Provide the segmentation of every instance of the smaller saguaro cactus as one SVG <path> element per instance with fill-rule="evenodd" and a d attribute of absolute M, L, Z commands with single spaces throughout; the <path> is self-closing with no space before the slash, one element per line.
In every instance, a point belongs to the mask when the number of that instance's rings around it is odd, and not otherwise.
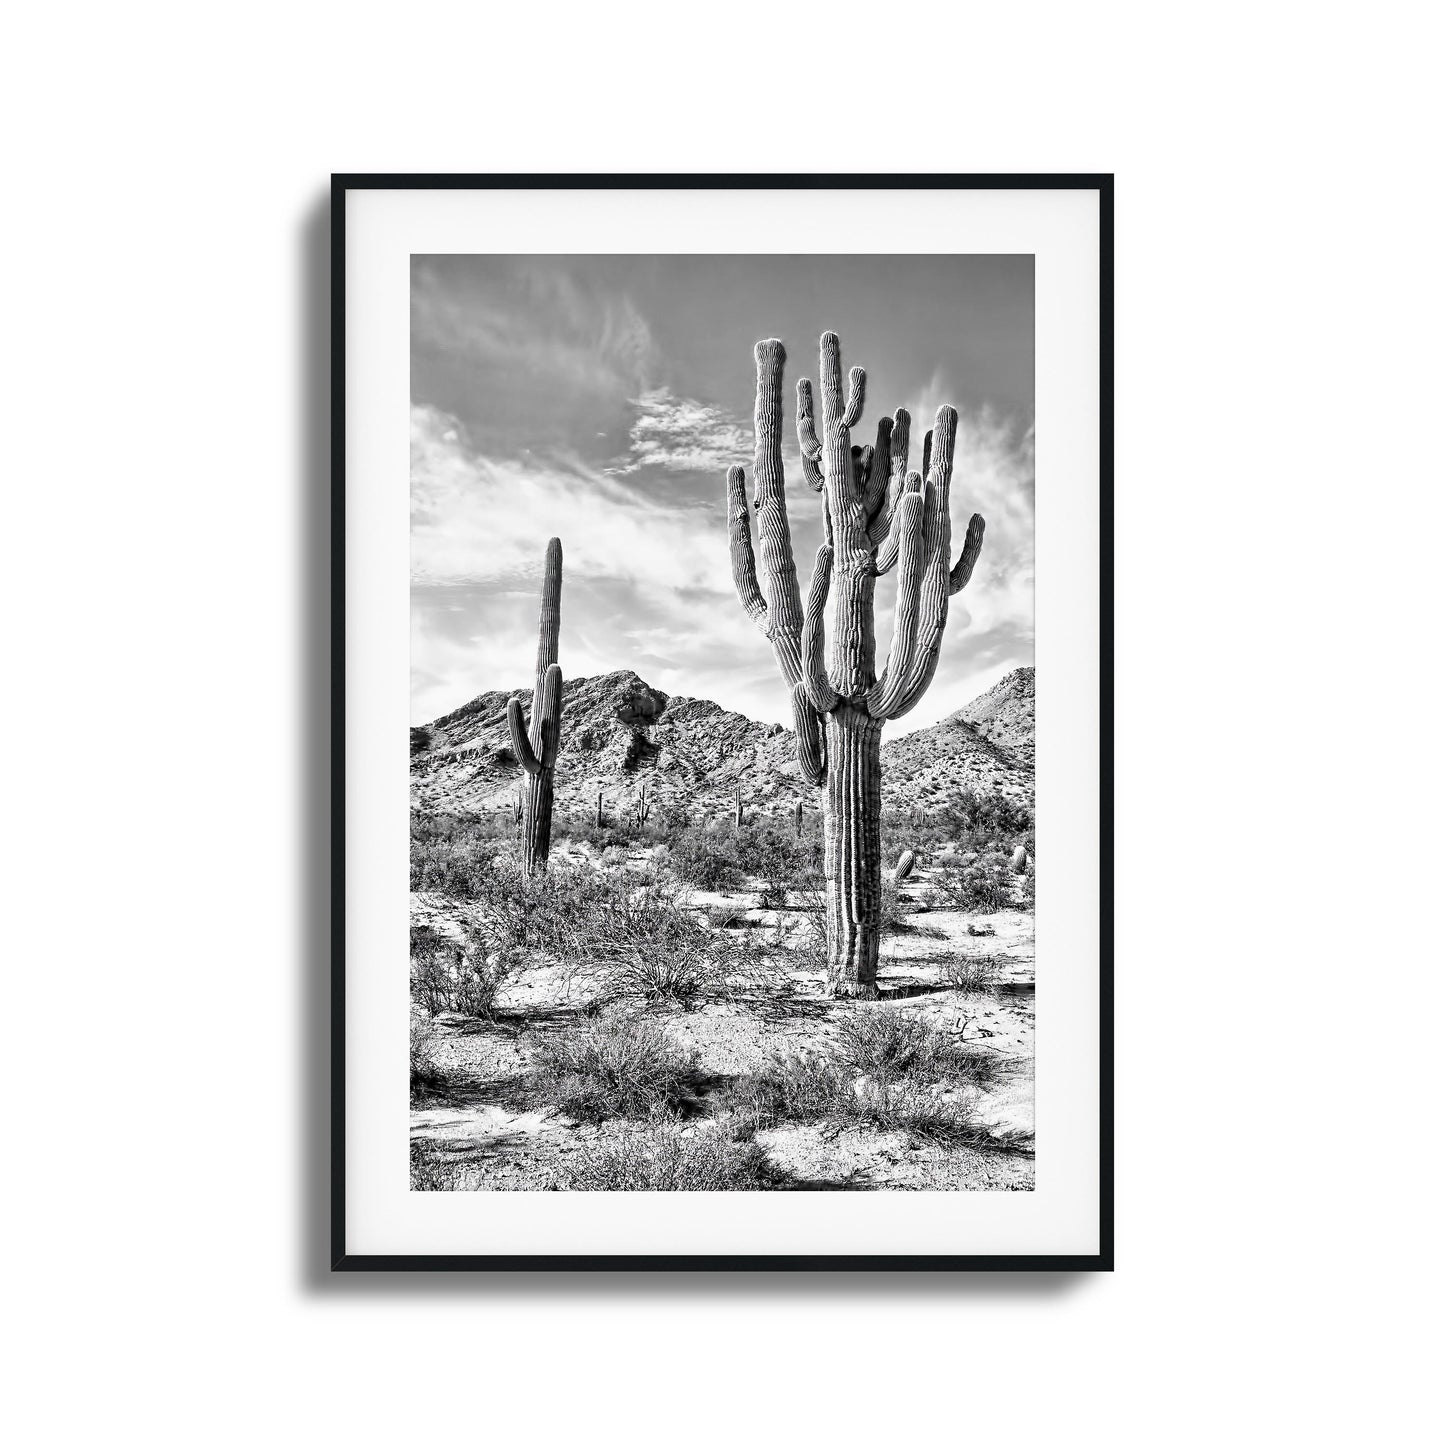
<path fill-rule="evenodd" d="M 640 786 L 639 791 L 634 803 L 634 813 L 636 830 L 640 831 L 644 828 L 651 810 L 651 805 L 647 798 L 646 787 L 645 783 Z"/>
<path fill-rule="evenodd" d="M 734 827 L 740 830 L 745 821 L 745 810 L 740 783 L 735 785 L 734 808 Z"/>
<path fill-rule="evenodd" d="M 546 548 L 540 613 L 539 640 L 530 729 L 524 723 L 521 702 L 514 697 L 509 701 L 507 712 L 512 747 L 527 774 L 522 846 L 524 868 L 529 875 L 545 870 L 549 850 L 554 788 L 554 771 L 560 737 L 562 675 L 557 660 L 559 630 L 562 553 L 560 540 L 552 537 Z"/>
<path fill-rule="evenodd" d="M 1025 845 L 1021 844 L 1015 848 L 1010 860 L 1010 868 L 1015 873 L 1023 873 L 1027 867 L 1028 857 Z"/>
<path fill-rule="evenodd" d="M 893 871 L 894 882 L 900 884 L 908 878 L 914 866 L 915 856 L 912 850 L 906 848 L 900 856 Z"/>
<path fill-rule="evenodd" d="M 511 808 L 514 826 L 520 831 L 524 813 L 523 790 L 519 787 L 513 797 Z"/>
<path fill-rule="evenodd" d="M 804 812 L 802 800 L 800 799 L 795 802 L 793 813 L 794 815 L 795 837 L 800 839 L 803 831 L 803 822 Z"/>
<path fill-rule="evenodd" d="M 604 827 L 604 807 L 603 792 L 600 787 L 597 794 L 596 811 L 596 825 L 599 830 Z"/>

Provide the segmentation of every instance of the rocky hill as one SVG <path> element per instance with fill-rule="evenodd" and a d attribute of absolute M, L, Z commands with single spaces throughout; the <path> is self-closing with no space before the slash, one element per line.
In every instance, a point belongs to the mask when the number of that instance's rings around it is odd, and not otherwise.
<path fill-rule="evenodd" d="M 557 806 L 575 815 L 594 810 L 599 789 L 609 814 L 624 806 L 642 785 L 661 808 L 677 804 L 695 817 L 727 815 L 738 787 L 751 813 L 786 813 L 800 797 L 812 808 L 819 792 L 800 777 L 792 732 L 776 724 L 759 723 L 704 699 L 666 695 L 626 670 L 598 677 L 570 679 L 564 683 L 562 729 L 557 766 Z M 963 789 L 1002 793 L 1033 803 L 1033 668 L 1018 670 L 969 706 L 931 728 L 883 744 L 884 807 L 942 806 Z M 428 725 L 411 729 L 411 805 L 432 810 L 482 812 L 509 808 L 522 774 L 507 737 L 506 705 L 514 695 L 530 710 L 531 691 L 489 692 Z"/>
<path fill-rule="evenodd" d="M 1031 666 L 1014 670 L 988 691 L 951 716 L 947 721 L 970 724 L 977 736 L 993 744 L 1017 762 L 1033 767 L 1035 738 L 1035 670 Z"/>

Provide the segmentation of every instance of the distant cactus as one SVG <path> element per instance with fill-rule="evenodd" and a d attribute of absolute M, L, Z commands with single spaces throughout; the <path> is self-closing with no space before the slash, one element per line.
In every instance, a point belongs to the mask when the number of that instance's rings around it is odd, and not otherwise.
<path fill-rule="evenodd" d="M 1010 859 L 1010 868 L 1015 873 L 1025 873 L 1028 861 L 1028 857 L 1025 846 L 1020 844 L 1015 849 Z"/>
<path fill-rule="evenodd" d="M 802 835 L 804 812 L 802 800 L 797 800 L 794 807 L 794 815 L 795 837 L 800 839 Z"/>
<path fill-rule="evenodd" d="M 810 382 L 799 380 L 797 426 L 805 481 L 824 498 L 824 534 L 803 609 L 784 495 L 781 436 L 784 347 L 777 339 L 757 343 L 753 498 L 749 506 L 742 466 L 728 471 L 729 541 L 734 581 L 744 610 L 768 639 L 791 695 L 802 775 L 825 792 L 826 937 L 830 989 L 837 995 L 876 997 L 882 880 L 880 745 L 884 722 L 910 711 L 929 686 L 937 668 L 950 597 L 968 584 L 983 544 L 984 519 L 973 515 L 960 557 L 950 570 L 951 534 L 949 503 L 957 412 L 943 405 L 923 446 L 923 473 L 907 470 L 910 415 L 902 409 L 878 422 L 875 446 L 852 447 L 850 429 L 862 419 L 866 377 L 861 367 L 850 371 L 845 392 L 838 336 L 829 331 L 820 338 L 821 424 L 816 424 Z M 899 565 L 893 640 L 884 674 L 876 676 L 873 608 L 876 577 Z M 755 511 L 767 597 L 758 582 L 751 518 Z"/>
<path fill-rule="evenodd" d="M 734 813 L 734 825 L 735 829 L 741 829 L 745 821 L 745 811 L 740 783 L 735 786 Z"/>
<path fill-rule="evenodd" d="M 893 872 L 894 883 L 901 883 L 908 878 L 914 866 L 915 856 L 912 850 L 905 849 L 899 858 Z"/>
<path fill-rule="evenodd" d="M 596 825 L 598 829 L 604 828 L 604 805 L 603 792 L 600 787 L 597 794 L 596 813 Z"/>
<path fill-rule="evenodd" d="M 557 660 L 559 630 L 562 553 L 560 540 L 551 538 L 546 549 L 541 605 L 536 674 L 529 732 L 524 725 L 521 703 L 515 698 L 509 700 L 507 713 L 512 746 L 528 777 L 523 826 L 523 864 L 528 875 L 545 870 L 550 846 L 550 832 L 553 804 L 555 764 L 560 737 L 562 675 Z"/>
<path fill-rule="evenodd" d="M 634 815 L 636 828 L 639 832 L 645 827 L 652 806 L 647 799 L 645 782 L 640 788 L 634 803 Z"/>
<path fill-rule="evenodd" d="M 512 815 L 514 826 L 520 831 L 524 813 L 523 790 L 519 787 L 515 792 L 512 802 Z"/>

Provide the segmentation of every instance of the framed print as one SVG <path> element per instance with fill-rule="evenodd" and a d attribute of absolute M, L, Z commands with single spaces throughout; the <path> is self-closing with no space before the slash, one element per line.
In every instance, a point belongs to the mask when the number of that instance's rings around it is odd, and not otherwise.
<path fill-rule="evenodd" d="M 1110 176 L 334 176 L 334 526 L 333 1269 L 1099 1270 L 1112 1268 L 1111 376 L 1112 180 Z"/>

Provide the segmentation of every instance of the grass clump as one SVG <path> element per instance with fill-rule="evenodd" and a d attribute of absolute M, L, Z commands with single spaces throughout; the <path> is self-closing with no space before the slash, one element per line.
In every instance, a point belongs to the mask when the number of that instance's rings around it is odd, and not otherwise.
<path fill-rule="evenodd" d="M 574 1191 L 757 1191 L 779 1188 L 785 1177 L 771 1164 L 762 1148 L 751 1140 L 737 1141 L 720 1127 L 699 1127 L 689 1134 L 675 1123 L 655 1119 L 645 1131 L 625 1133 L 569 1160 L 556 1171 L 556 1188 Z"/>
<path fill-rule="evenodd" d="M 658 1024 L 640 1017 L 615 1015 L 574 1025 L 563 1033 L 542 1038 L 535 1046 L 536 1074 L 533 1087 L 538 1100 L 581 1122 L 599 1122 L 613 1118 L 646 1119 L 656 1111 L 678 1112 L 692 1101 L 692 1084 L 696 1074 L 695 1057 L 676 1043 Z"/>
<path fill-rule="evenodd" d="M 940 960 L 940 971 L 943 981 L 953 988 L 965 994 L 986 994 L 997 982 L 999 973 L 1007 960 L 1001 955 L 981 955 L 955 954 Z"/>
<path fill-rule="evenodd" d="M 836 1129 L 860 1126 L 904 1132 L 915 1139 L 940 1146 L 1029 1153 L 1033 1138 L 1025 1130 L 996 1134 L 976 1117 L 976 1095 L 997 1085 L 1010 1067 L 1002 1055 L 960 1043 L 918 1016 L 895 1010 L 866 1010 L 845 1018 L 833 1049 L 828 1054 L 783 1056 L 731 1083 L 717 1104 L 729 1117 L 734 1137 L 751 1138 L 757 1131 L 786 1123 L 823 1124 Z"/>

